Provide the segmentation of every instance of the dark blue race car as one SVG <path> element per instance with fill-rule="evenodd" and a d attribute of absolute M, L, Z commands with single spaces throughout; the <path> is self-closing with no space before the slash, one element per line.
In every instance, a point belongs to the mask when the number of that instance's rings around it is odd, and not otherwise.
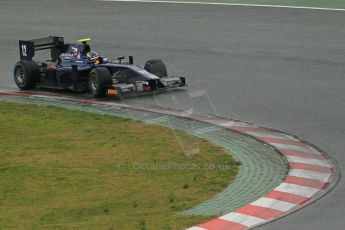
<path fill-rule="evenodd" d="M 80 39 L 78 44 L 65 44 L 63 37 L 49 36 L 51 37 L 23 41 L 19 41 L 20 59 L 15 65 L 14 70 L 14 80 L 17 86 L 23 90 L 28 90 L 37 87 L 60 89 L 69 89 L 80 92 L 90 91 L 93 96 L 100 97 L 110 95 L 119 95 L 130 92 L 145 92 L 154 91 L 162 89 L 173 88 L 186 86 L 185 77 L 168 77 L 166 67 L 162 61 L 158 59 L 148 60 L 143 68 L 133 64 L 133 57 L 130 56 L 126 61 L 124 57 L 118 58 L 115 62 L 103 56 L 99 56 L 96 52 L 92 51 L 89 44 L 87 42 L 91 39 Z M 35 52 L 42 50 L 50 50 L 51 60 L 39 61 L 34 60 Z"/>

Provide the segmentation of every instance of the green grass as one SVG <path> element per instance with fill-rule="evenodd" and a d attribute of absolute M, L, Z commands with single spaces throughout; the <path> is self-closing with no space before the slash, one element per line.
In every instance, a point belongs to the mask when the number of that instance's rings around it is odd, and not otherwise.
<path fill-rule="evenodd" d="M 200 216 L 187 217 L 177 216 L 176 212 L 188 209 L 210 198 L 225 188 L 234 178 L 238 169 L 236 161 L 223 149 L 204 140 L 160 126 L 144 124 L 130 120 L 66 110 L 59 108 L 7 103 L 0 103 L 0 229 L 82 229 L 151 230 L 155 229 L 166 230 L 184 229 L 209 218 Z M 210 169 L 210 164 L 223 166 L 222 168 Z M 208 169 L 203 166 L 208 163 Z M 189 165 L 189 169 L 182 169 Z"/>

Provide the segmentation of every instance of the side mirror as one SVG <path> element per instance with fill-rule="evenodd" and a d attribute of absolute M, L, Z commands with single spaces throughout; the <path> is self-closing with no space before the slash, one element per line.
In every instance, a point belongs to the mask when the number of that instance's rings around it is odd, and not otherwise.
<path fill-rule="evenodd" d="M 121 62 L 121 61 L 126 57 L 119 57 L 117 58 L 119 62 L 120 64 Z"/>

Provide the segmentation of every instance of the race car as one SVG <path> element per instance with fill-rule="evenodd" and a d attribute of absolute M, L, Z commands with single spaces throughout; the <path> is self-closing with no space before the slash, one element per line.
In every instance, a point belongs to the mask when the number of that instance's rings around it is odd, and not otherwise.
<path fill-rule="evenodd" d="M 23 90 L 28 90 L 39 87 L 58 89 L 68 89 L 80 92 L 89 91 L 96 97 L 103 97 L 107 95 L 120 95 L 131 92 L 137 93 L 155 91 L 163 89 L 182 87 L 186 86 L 186 82 L 184 77 L 168 77 L 165 64 L 159 59 L 148 60 L 145 64 L 144 68 L 133 64 L 133 58 L 131 55 L 126 61 L 124 57 L 120 57 L 115 61 L 111 60 L 94 52 L 88 43 L 89 38 L 81 39 L 75 44 L 64 44 L 64 37 L 53 36 L 30 40 L 19 40 L 20 61 L 14 65 L 14 80 L 17 86 Z M 42 50 L 50 50 L 50 60 L 42 61 L 37 61 L 33 60 L 36 51 Z"/>

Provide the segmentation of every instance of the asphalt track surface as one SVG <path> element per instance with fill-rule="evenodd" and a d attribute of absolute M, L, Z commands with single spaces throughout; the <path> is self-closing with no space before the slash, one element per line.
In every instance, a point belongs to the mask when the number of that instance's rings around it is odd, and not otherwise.
<path fill-rule="evenodd" d="M 133 55 L 137 64 L 143 64 L 146 59 L 160 57 L 165 61 L 171 74 L 187 76 L 189 85 L 188 90 L 179 90 L 152 96 L 127 98 L 124 102 L 134 102 L 186 109 L 191 109 L 195 112 L 208 113 L 232 117 L 288 132 L 315 144 L 336 159 L 341 169 L 345 168 L 345 44 L 345 13 L 328 11 L 248 7 L 191 5 L 152 3 L 99 2 L 87 1 L 25 1 L 0 1 L 0 88 L 15 89 L 12 79 L 12 67 L 18 58 L 18 49 L 17 40 L 52 35 L 63 35 L 66 41 L 72 41 L 81 37 L 91 37 L 98 52 L 110 57 Z M 336 188 L 320 200 L 293 214 L 262 227 L 260 229 L 343 229 L 345 208 L 345 183 L 342 179 Z"/>

